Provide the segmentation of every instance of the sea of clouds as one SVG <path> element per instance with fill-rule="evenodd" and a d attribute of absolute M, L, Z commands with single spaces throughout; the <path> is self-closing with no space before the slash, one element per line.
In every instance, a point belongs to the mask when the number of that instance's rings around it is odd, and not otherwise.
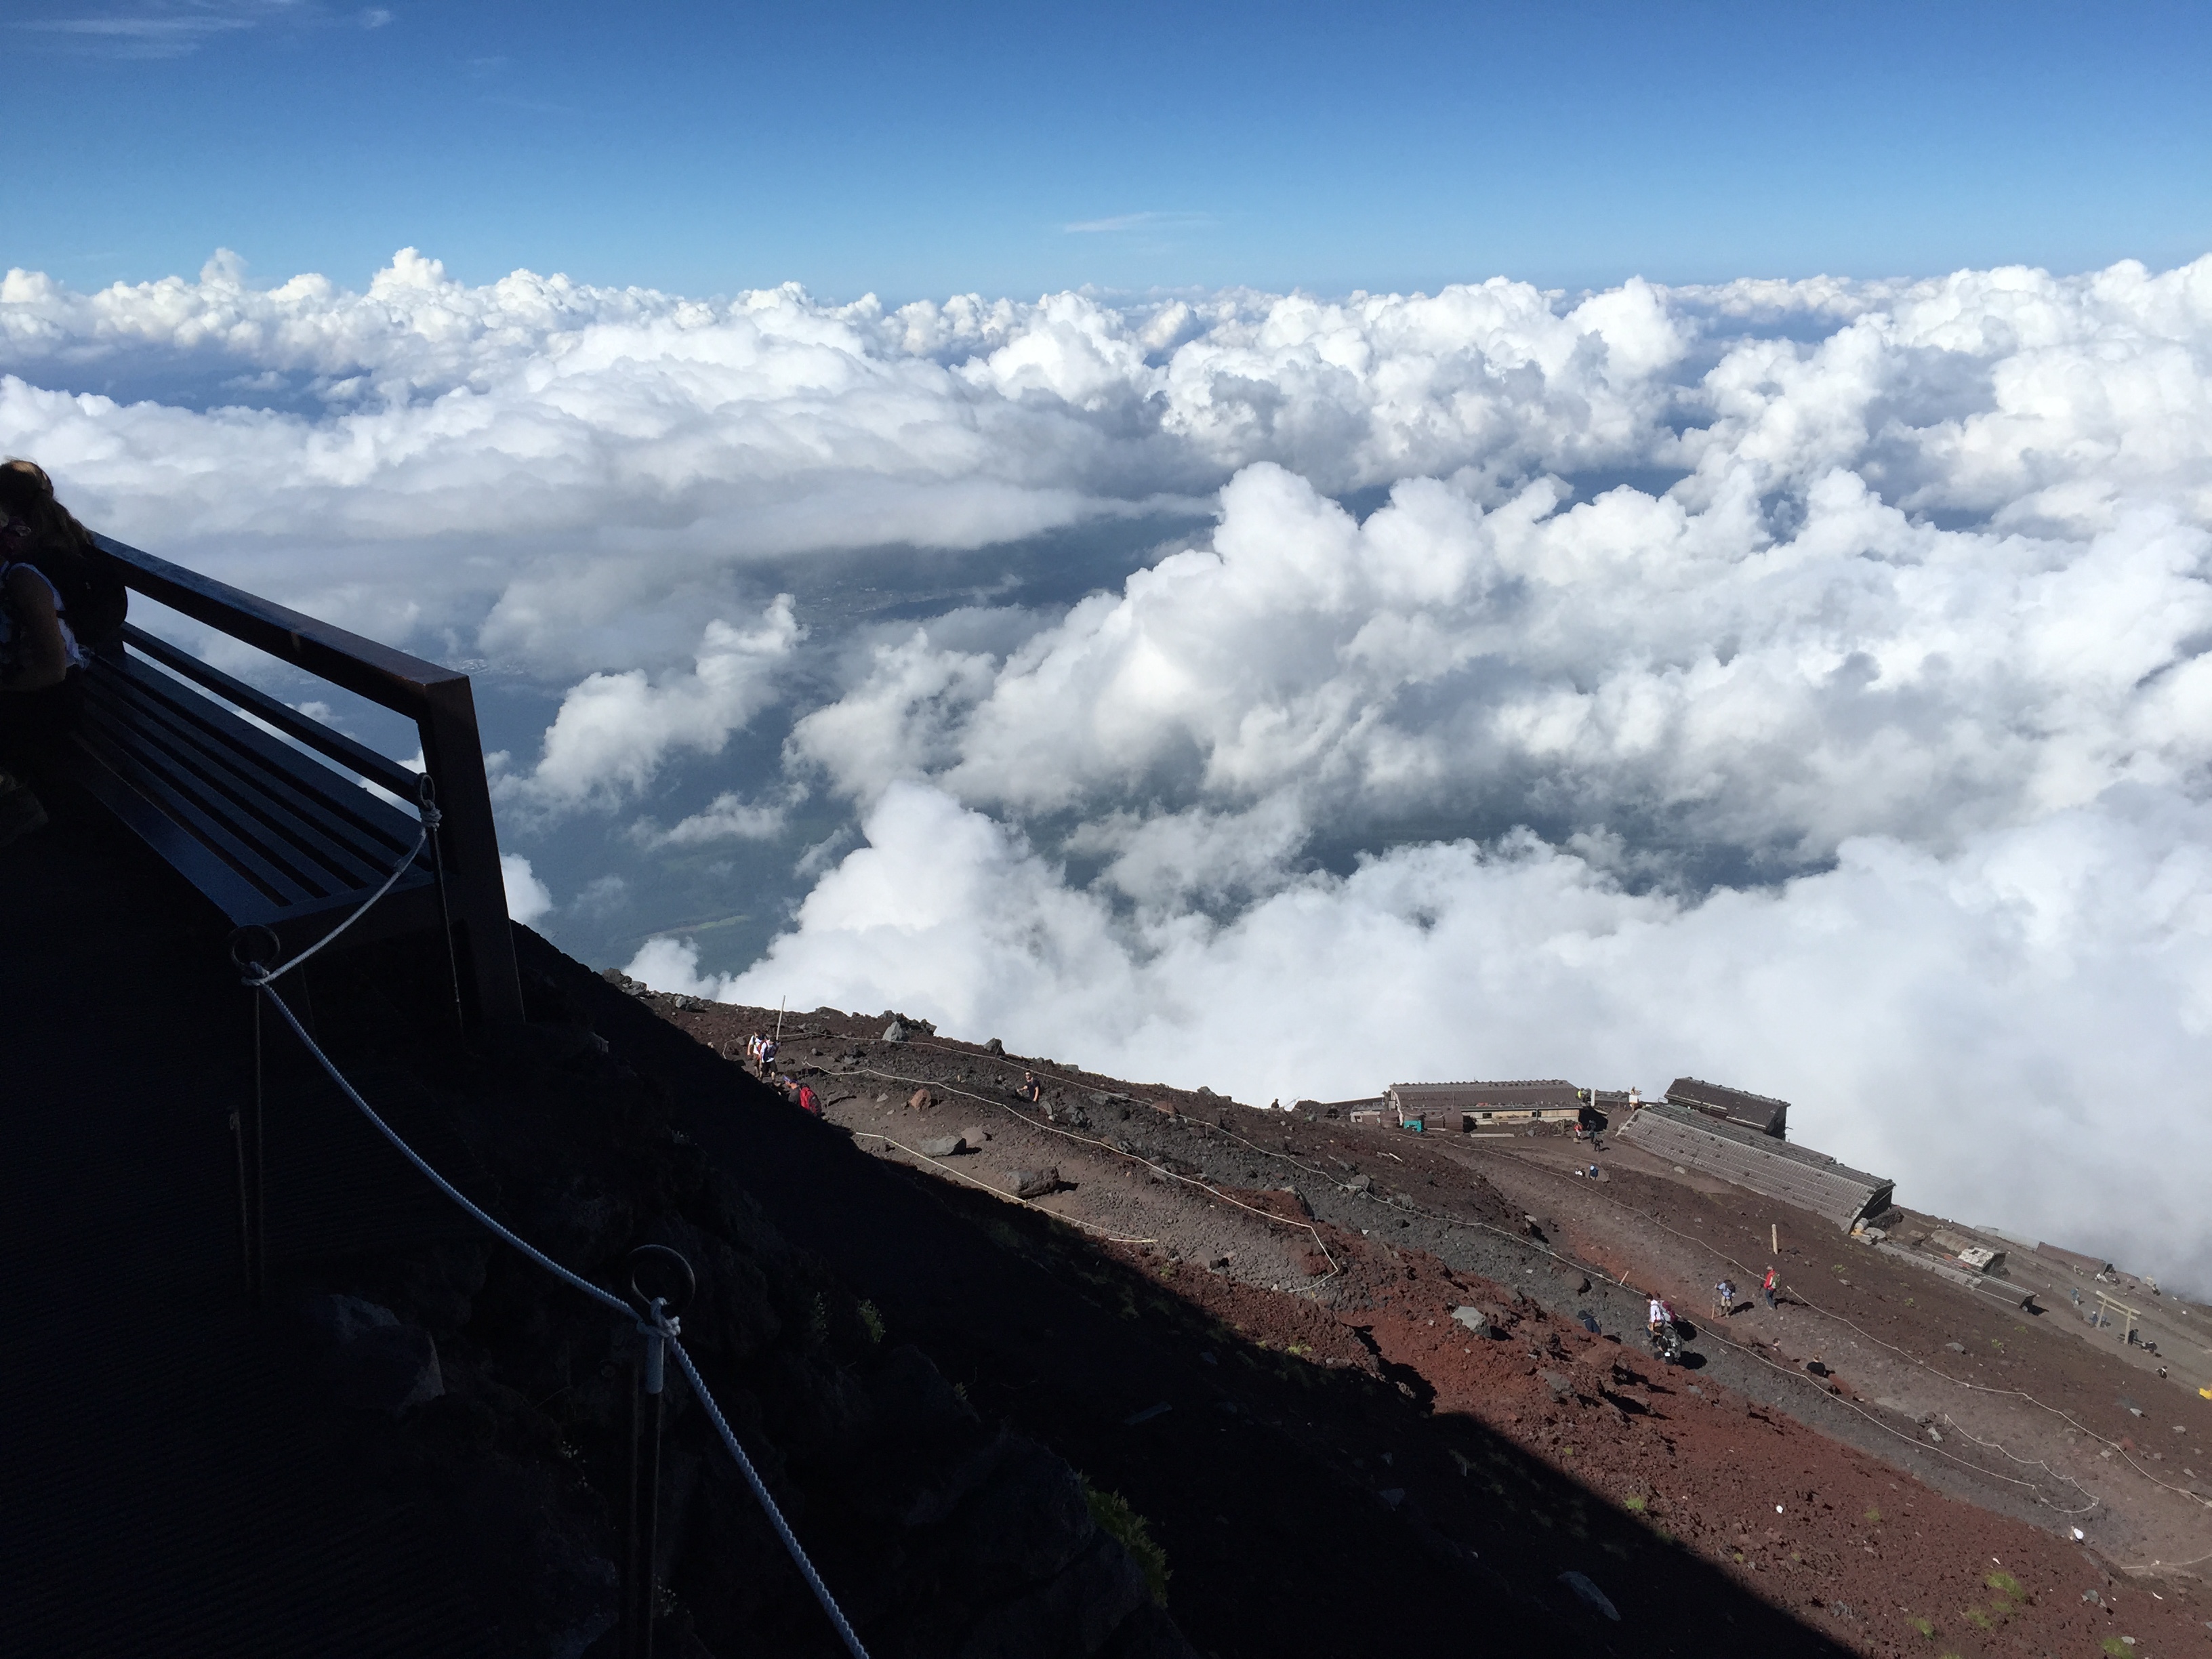
<path fill-rule="evenodd" d="M 1260 1101 L 1364 1095 L 1400 1079 L 1545 1076 L 1654 1091 L 1689 1073 L 1792 1098 L 1796 1137 L 1897 1177 L 1905 1202 L 2071 1242 L 2211 1290 L 2212 858 L 2212 257 L 2176 271 L 1968 271 L 1917 283 L 1767 282 L 1559 295 L 1500 279 L 1424 296 L 1266 295 L 826 304 L 790 288 L 707 301 L 521 273 L 471 288 L 410 249 L 358 293 L 316 276 L 260 288 L 227 255 L 198 276 L 84 294 L 21 270 L 0 282 L 0 449 L 40 459 L 95 526 L 362 631 L 468 665 L 511 734 L 493 762 L 515 910 L 579 951 L 664 986 L 759 1003 L 908 1010 L 961 1034 Z M 236 647 L 175 630 L 234 667 Z"/>

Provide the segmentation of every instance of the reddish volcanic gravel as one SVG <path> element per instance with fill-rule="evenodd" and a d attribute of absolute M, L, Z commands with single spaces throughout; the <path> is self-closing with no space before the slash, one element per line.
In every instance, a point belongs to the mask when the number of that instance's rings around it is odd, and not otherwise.
<path fill-rule="evenodd" d="M 1127 1319 L 1220 1334 L 1217 1363 L 1226 1399 L 1291 1435 L 1341 1480 L 1494 1561 L 1531 1536 L 1571 1543 L 1632 1587 L 1640 1565 L 1605 1539 L 1596 1508 L 1702 1559 L 1747 1592 L 1851 1650 L 1870 1655 L 2160 1655 L 2212 1650 L 2211 1602 L 2197 1577 L 2116 1577 L 2092 1551 L 2063 1535 L 1936 1492 L 1892 1462 L 1882 1437 L 1846 1444 L 1723 1384 L 1697 1359 L 1674 1369 L 1419 1246 L 1441 1224 L 1504 1232 L 1530 1212 L 1590 1262 L 1677 1294 L 1708 1266 L 1680 1236 L 1637 1237 L 1638 1210 L 1674 1203 L 1647 1171 L 1607 1188 L 1500 1191 L 1473 1160 L 1496 1152 L 1252 1111 L 1199 1091 L 1134 1085 L 935 1037 L 898 1046 L 878 1042 L 883 1020 L 822 1011 L 785 1044 L 786 1069 L 813 1078 L 837 1121 L 862 1145 L 956 1192 L 964 1211 L 991 1212 L 1018 1170 L 1056 1167 L 1060 1188 L 1036 1205 L 1067 1224 L 1050 1249 L 1063 1267 Z M 1389 1429 L 1340 1389 L 1281 1389 L 1302 1366 L 1380 1379 L 1419 1410 Z M 659 1011 L 722 1054 L 773 1014 L 707 1006 Z M 1057 1127 L 1016 1111 L 1010 1086 L 1027 1063 L 1046 1076 Z M 1892 1270 L 1870 1264 L 1824 1293 L 1886 1294 Z M 918 1155 L 922 1140 L 971 1131 L 983 1144 L 950 1159 Z M 2051 1356 L 2077 1392 L 2098 1386 L 2069 1346 Z M 1936 1297 L 1914 1279 L 1895 1293 L 1908 1324 Z M 1313 1214 L 1325 1201 L 1337 1215 L 1359 1182 L 1358 1231 Z M 1139 1294 L 1087 1259 L 1109 1258 L 1159 1294 Z M 1852 1375 L 1832 1386 L 1847 1399 L 1869 1362 L 1828 1350 Z M 1680 1632 L 1697 1650 L 1740 1650 L 1717 1632 Z M 1360 1524 L 1352 1516 L 1316 1511 L 1297 1523 L 1322 1528 Z M 1281 1356 L 1286 1374 L 1247 1372 L 1256 1353 Z M 1532 1482 L 1528 1458 L 1573 1485 Z M 931 1087 L 937 1105 L 908 1110 L 914 1086 Z M 1376 1607 L 1379 1652 L 1391 1624 L 1387 1599 Z"/>
<path fill-rule="evenodd" d="M 1397 1474 L 1441 1515 L 1503 1497 L 1481 1461 L 1455 1455 L 1448 1441 L 1453 1418 L 1474 1419 L 1514 1440 L 1606 1501 L 1641 1515 L 1655 1531 L 1710 1558 L 1753 1592 L 1863 1652 L 1879 1654 L 2100 1654 L 2107 1639 L 2129 1654 L 2196 1651 L 2212 1643 L 2212 1601 L 2185 1585 L 2117 1582 L 2091 1555 L 2060 1538 L 1934 1492 L 1875 1458 L 1837 1444 L 1726 1389 L 1546 1312 L 1492 1283 L 1455 1273 L 1433 1257 L 1332 1232 L 1328 1243 L 1346 1266 L 1347 1291 L 1372 1310 L 1334 1317 L 1309 1302 L 1245 1287 L 1214 1274 L 1179 1274 L 1178 1288 L 1238 1333 L 1328 1364 L 1365 1364 L 1429 1390 L 1443 1456 L 1402 1460 Z M 1480 1335 L 1452 1318 L 1453 1309 L 1470 1304 L 1498 1316 L 1493 1335 Z"/>

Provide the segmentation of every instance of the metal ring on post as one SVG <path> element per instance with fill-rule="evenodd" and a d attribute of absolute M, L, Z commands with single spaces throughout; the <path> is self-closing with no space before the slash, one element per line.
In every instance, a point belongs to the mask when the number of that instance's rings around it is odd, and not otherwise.
<path fill-rule="evenodd" d="M 680 1315 L 696 1292 L 696 1273 L 686 1258 L 675 1249 L 653 1243 L 637 1247 L 629 1255 L 631 1291 L 639 1306 L 649 1310 L 657 1304 L 670 1316 Z"/>
<path fill-rule="evenodd" d="M 281 940 L 272 929 L 259 924 L 250 924 L 234 930 L 228 936 L 227 943 L 230 957 L 242 976 L 251 981 L 266 974 L 270 964 L 281 957 L 283 947 Z M 249 936 L 258 935 L 268 943 L 266 952 L 258 952 L 248 945 Z"/>

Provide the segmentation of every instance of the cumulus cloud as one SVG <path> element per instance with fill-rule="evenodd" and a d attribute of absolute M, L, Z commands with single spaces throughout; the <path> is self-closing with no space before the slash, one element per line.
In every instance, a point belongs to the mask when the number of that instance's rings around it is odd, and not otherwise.
<path fill-rule="evenodd" d="M 535 876 L 529 859 L 515 854 L 501 854 L 501 868 L 510 919 L 526 925 L 536 921 L 555 908 L 549 889 Z"/>
<path fill-rule="evenodd" d="M 628 971 L 656 985 L 751 1003 L 911 1007 L 948 1026 L 1135 1078 L 1206 1083 L 1249 1100 L 1370 1094 L 1391 1080 L 1466 1073 L 1551 1076 L 1654 1091 L 1679 1072 L 1727 1078 L 1793 1099 L 1796 1135 L 1852 1162 L 1897 1176 L 1911 1204 L 2069 1237 L 2207 1282 L 2199 1172 L 2212 1158 L 2212 1127 L 2155 1103 L 2188 1097 L 2212 1057 L 2212 810 L 2164 790 L 2128 787 L 2020 827 L 1979 834 L 1947 857 L 1879 836 L 1847 842 L 1832 868 L 1765 889 L 1714 890 L 1697 899 L 1628 890 L 1586 860 L 1528 836 L 1397 847 L 1342 877 L 1309 873 L 1224 921 L 1166 910 L 1126 918 L 1003 825 L 924 785 L 888 788 L 866 819 L 866 842 L 817 885 L 767 958 L 736 975 L 702 973 L 694 946 L 662 938 L 637 953 Z M 2158 1111 L 2160 1155 L 2142 1157 L 2142 1115 Z"/>
<path fill-rule="evenodd" d="M 752 629 L 744 630 L 716 618 L 708 623 L 690 672 L 653 682 L 643 670 L 592 674 L 565 693 L 536 766 L 527 774 L 496 768 L 493 781 L 495 798 L 506 803 L 556 812 L 590 805 L 612 805 L 648 785 L 672 750 L 713 754 L 777 695 L 776 673 L 803 635 L 788 594 L 779 596 Z M 686 838 L 680 825 L 672 838 Z"/>
<path fill-rule="evenodd" d="M 1963 271 L 1929 281 L 1744 283 L 1563 295 L 1499 278 L 1424 295 L 1218 293 L 1116 305 L 1095 295 L 830 305 L 792 287 L 705 300 L 522 273 L 471 286 L 410 249 L 358 292 L 313 275 L 261 288 L 227 254 L 197 276 L 82 294 L 27 270 L 0 279 L 0 449 L 39 456 L 98 526 L 366 632 L 538 687 L 546 728 L 536 759 L 503 765 L 501 808 L 571 899 L 549 926 L 720 914 L 708 890 L 661 902 L 680 849 L 717 848 L 757 913 L 792 921 L 755 967 L 672 937 L 647 945 L 632 971 L 681 988 L 917 1010 L 1092 1062 L 1268 1096 L 1369 1089 L 1328 1023 L 1357 1020 L 1360 1053 L 1406 1074 L 1532 1072 L 1654 1085 L 1692 1069 L 1800 1098 L 1806 1134 L 1948 1206 L 2146 1253 L 2212 1285 L 2212 1234 L 2171 1173 L 2203 1161 L 2141 1148 L 2139 1101 L 2172 1097 L 2206 1059 L 2202 823 L 2212 769 L 2212 258 L 2170 271 Z"/>
<path fill-rule="evenodd" d="M 1378 845 L 1440 817 L 1498 831 L 1516 823 L 1629 831 L 1641 845 L 1723 847 L 1784 869 L 1826 860 L 1846 837 L 1878 832 L 1946 849 L 1976 829 L 2081 803 L 2119 781 L 2169 782 L 2201 775 L 2211 759 L 2212 537 L 2162 507 L 2144 507 L 2084 540 L 1936 530 L 1879 501 L 1856 474 L 1832 470 L 1806 489 L 1786 536 L 1744 491 L 1698 509 L 1623 488 L 1562 513 L 1556 485 L 1541 480 L 1489 512 L 1464 488 L 1411 480 L 1362 524 L 1297 476 L 1262 465 L 1230 484 L 1215 537 L 1079 605 L 1000 659 L 930 643 L 927 630 L 880 647 L 865 679 L 797 724 L 792 748 L 863 799 L 898 777 L 933 777 L 961 799 L 1022 814 L 1079 811 L 1097 849 L 1131 832 L 1130 799 L 1152 803 L 1149 816 L 1259 812 L 1280 852 L 1324 830 Z M 1192 830 L 1168 834 L 1188 860 Z"/>

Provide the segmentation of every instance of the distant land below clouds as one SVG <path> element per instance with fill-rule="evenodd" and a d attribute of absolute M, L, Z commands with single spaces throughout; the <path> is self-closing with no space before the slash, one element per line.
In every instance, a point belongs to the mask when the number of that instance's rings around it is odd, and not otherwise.
<path fill-rule="evenodd" d="M 197 276 L 83 293 L 31 270 L 0 280 L 0 449 L 39 459 L 95 527 L 476 677 L 515 911 L 575 953 L 667 988 L 793 1007 L 902 1008 L 962 1034 L 1255 1100 L 1364 1094 L 1404 1078 L 1553 1076 L 1652 1092 L 1686 1072 L 1791 1098 L 1793 1135 L 1897 1180 L 1905 1202 L 2075 1244 L 2200 1291 L 2212 1291 L 2212 1116 L 2198 1109 L 2212 1041 L 2212 262 L 2059 276 L 2017 267 L 1889 283 L 1760 281 L 1559 295 L 1502 278 L 1420 295 L 1258 293 L 823 304 L 793 286 L 707 300 L 529 273 L 471 287 L 409 248 L 359 291 L 312 274 L 260 288 L 222 253 Z M 411 732 L 173 617 L 161 630 L 404 757 Z M 1150 234 L 1194 216 L 1138 212 L 1066 225 L 1071 234 Z"/>

